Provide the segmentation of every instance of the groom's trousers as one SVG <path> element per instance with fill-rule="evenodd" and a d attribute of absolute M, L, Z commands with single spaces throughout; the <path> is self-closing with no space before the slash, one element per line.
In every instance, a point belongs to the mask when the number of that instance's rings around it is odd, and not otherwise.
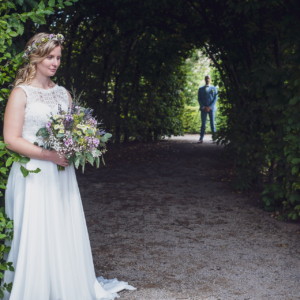
<path fill-rule="evenodd" d="M 204 112 L 206 111 L 201 110 L 201 117 L 202 123 L 200 133 L 200 139 L 201 141 L 204 137 L 206 125 L 207 117 L 208 114 L 209 116 L 211 129 L 212 135 L 213 136 L 216 131 L 215 126 L 215 114 L 216 112 L 211 110 L 208 112 Z"/>

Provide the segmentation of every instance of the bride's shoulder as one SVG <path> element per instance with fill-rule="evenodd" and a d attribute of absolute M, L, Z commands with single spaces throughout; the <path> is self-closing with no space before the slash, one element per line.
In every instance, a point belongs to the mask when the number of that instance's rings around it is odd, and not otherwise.
<path fill-rule="evenodd" d="M 8 103 L 21 104 L 26 104 L 27 100 L 27 95 L 25 90 L 21 87 L 20 86 L 16 86 L 11 92 L 8 101 Z"/>
<path fill-rule="evenodd" d="M 15 86 L 11 92 L 10 95 L 11 96 L 17 95 L 18 96 L 26 96 L 26 88 L 22 85 L 17 85 L 19 86 Z"/>

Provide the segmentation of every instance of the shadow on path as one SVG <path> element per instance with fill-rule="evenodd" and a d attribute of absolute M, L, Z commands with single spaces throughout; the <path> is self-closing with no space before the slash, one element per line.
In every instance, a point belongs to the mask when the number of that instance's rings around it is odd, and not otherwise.
<path fill-rule="evenodd" d="M 82 196 L 91 242 L 97 276 L 101 276 L 127 281 L 139 289 L 135 291 L 120 292 L 121 300 L 169 300 L 236 299 L 240 300 L 251 299 L 257 300 L 268 299 L 292 300 L 300 298 L 300 225 L 276 221 L 254 205 L 254 201 L 242 194 L 234 193 L 227 182 L 228 178 L 223 171 L 224 164 L 221 157 L 222 147 L 207 142 L 201 145 L 192 138 L 163 141 L 157 143 L 133 144 L 121 147 L 111 146 L 106 156 L 106 167 L 101 166 L 98 170 L 88 169 L 85 175 L 78 174 L 78 180 Z"/>

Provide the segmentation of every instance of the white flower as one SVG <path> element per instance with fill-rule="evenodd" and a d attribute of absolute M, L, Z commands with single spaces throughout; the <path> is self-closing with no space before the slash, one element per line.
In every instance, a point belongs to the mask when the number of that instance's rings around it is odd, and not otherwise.
<path fill-rule="evenodd" d="M 59 133 L 64 133 L 64 131 L 65 130 L 61 129 L 60 128 Z"/>
<path fill-rule="evenodd" d="M 52 117 L 56 120 L 60 118 L 60 115 L 55 115 Z"/>
<path fill-rule="evenodd" d="M 64 129 L 64 125 L 62 124 L 58 126 L 62 129 Z"/>
<path fill-rule="evenodd" d="M 56 128 L 56 130 L 60 128 L 60 125 L 56 124 L 54 127 L 55 130 Z"/>

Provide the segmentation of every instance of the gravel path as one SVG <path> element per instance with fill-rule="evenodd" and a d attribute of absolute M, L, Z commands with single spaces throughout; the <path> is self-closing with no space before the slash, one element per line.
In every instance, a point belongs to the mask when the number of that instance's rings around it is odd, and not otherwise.
<path fill-rule="evenodd" d="M 230 171 L 224 164 L 221 156 L 222 147 L 210 143 L 208 138 L 203 145 L 195 144 L 196 136 L 188 136 L 184 138 L 172 139 L 156 143 L 132 144 L 120 147 L 112 146 L 106 156 L 106 166 L 96 170 L 89 168 L 84 176 L 78 173 L 78 180 L 82 196 L 91 242 L 97 276 L 101 276 L 127 281 L 136 287 L 138 291 L 124 291 L 119 293 L 122 300 L 219 300 L 236 299 L 241 300 L 252 299 L 256 300 L 273 299 L 288 300 L 300 299 L 300 224 L 278 221 L 257 207 L 258 198 L 232 191 L 229 184 Z"/>

